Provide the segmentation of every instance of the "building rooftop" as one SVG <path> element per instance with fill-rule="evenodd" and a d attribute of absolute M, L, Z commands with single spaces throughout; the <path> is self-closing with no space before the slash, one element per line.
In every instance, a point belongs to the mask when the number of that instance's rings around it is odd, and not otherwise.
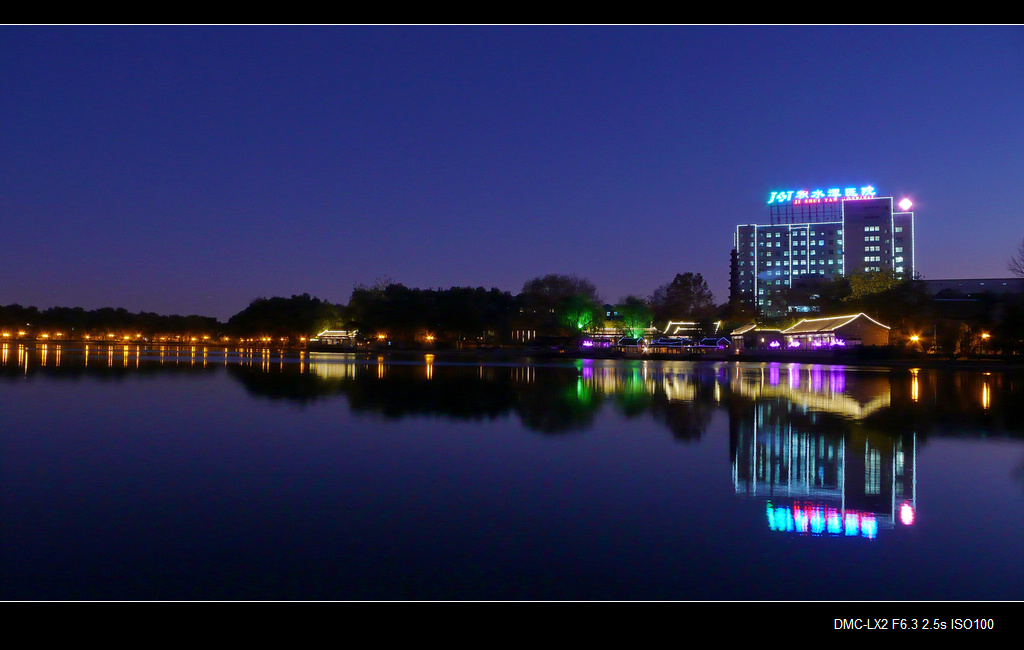
<path fill-rule="evenodd" d="M 785 334 L 807 334 L 834 331 L 862 317 L 886 329 L 890 329 L 889 327 L 881 324 L 863 313 L 835 317 L 811 319 L 804 319 L 782 332 Z"/>

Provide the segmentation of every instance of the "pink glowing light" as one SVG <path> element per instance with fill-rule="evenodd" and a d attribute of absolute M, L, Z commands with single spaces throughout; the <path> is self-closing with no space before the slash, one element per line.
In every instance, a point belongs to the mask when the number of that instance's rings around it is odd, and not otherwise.
<path fill-rule="evenodd" d="M 901 522 L 905 525 L 913 525 L 915 518 L 915 513 L 913 508 L 910 503 L 906 502 L 901 506 L 900 515 Z"/>

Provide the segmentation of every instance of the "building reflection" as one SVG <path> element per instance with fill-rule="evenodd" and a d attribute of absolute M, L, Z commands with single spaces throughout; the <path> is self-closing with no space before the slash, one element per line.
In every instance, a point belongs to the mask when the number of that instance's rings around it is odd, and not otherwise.
<path fill-rule="evenodd" d="M 736 392 L 752 399 L 734 402 L 730 410 L 730 437 L 734 488 L 738 495 L 765 500 L 767 524 L 770 530 L 798 534 L 875 538 L 880 528 L 912 525 L 916 514 L 916 432 L 894 433 L 890 427 L 881 430 L 871 417 L 892 405 L 889 377 L 858 377 L 855 390 L 848 390 L 844 367 L 766 367 L 763 381 L 752 377 L 734 386 Z"/>

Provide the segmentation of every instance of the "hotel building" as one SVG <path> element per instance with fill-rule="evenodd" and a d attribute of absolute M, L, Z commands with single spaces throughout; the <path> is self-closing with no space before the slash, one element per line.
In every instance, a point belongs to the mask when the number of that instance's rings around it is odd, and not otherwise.
<path fill-rule="evenodd" d="M 890 270 L 913 278 L 915 271 L 914 244 L 914 215 L 906 198 L 895 207 L 893 197 L 879 197 L 873 186 L 772 192 L 768 201 L 770 223 L 740 225 L 736 227 L 731 265 L 730 298 L 747 304 L 766 317 L 782 316 L 790 312 L 811 312 L 811 307 L 794 298 L 789 289 L 807 288 L 856 271 L 875 271 Z"/>

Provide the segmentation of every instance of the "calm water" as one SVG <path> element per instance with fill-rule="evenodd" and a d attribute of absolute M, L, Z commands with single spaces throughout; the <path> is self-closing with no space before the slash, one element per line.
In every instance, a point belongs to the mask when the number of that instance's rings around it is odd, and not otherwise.
<path fill-rule="evenodd" d="M 92 348 L 4 344 L 0 354 L 0 599 L 539 599 L 934 600 L 1024 599 L 1024 375 L 869 369 L 815 365 L 662 362 L 444 363 L 425 357 L 403 363 L 325 354 L 300 356 L 197 349 Z"/>

